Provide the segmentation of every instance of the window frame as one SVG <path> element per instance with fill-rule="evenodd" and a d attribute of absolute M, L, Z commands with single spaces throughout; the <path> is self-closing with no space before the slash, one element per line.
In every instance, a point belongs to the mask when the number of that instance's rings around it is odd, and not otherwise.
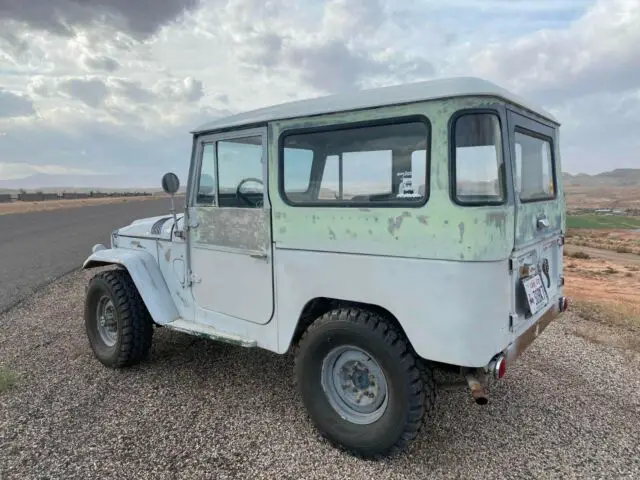
<path fill-rule="evenodd" d="M 558 197 L 557 193 L 558 191 L 556 165 L 555 145 L 553 138 L 534 130 L 528 129 L 519 125 L 516 125 L 513 130 L 513 138 L 511 147 L 513 151 L 513 158 L 514 180 L 517 176 L 516 147 L 516 134 L 520 133 L 549 143 L 550 149 L 551 172 L 554 190 L 552 196 L 540 197 L 522 200 L 521 195 L 522 192 L 516 190 L 516 186 L 514 183 L 514 188 L 517 192 L 517 197 L 520 204 L 526 204 L 542 202 L 555 201 Z"/>
<path fill-rule="evenodd" d="M 188 206 L 192 208 L 199 208 L 250 209 L 259 208 L 266 209 L 270 208 L 270 203 L 268 191 L 268 157 L 268 138 L 269 134 L 266 125 L 247 128 L 237 129 L 219 132 L 209 132 L 193 136 L 192 160 L 189 171 L 188 200 Z M 218 157 L 218 142 L 257 136 L 261 137 L 262 152 L 261 161 L 262 166 L 261 173 L 264 184 L 263 193 L 263 203 L 261 207 L 236 207 L 220 206 L 218 194 L 219 186 Z M 214 144 L 214 162 L 215 170 L 214 187 L 215 195 L 214 202 L 210 204 L 198 203 L 198 196 L 202 167 L 204 148 L 207 144 Z"/>
<path fill-rule="evenodd" d="M 194 188 L 194 196 L 193 205 L 199 207 L 218 207 L 218 188 L 217 155 L 217 148 L 216 144 L 217 140 L 211 141 L 200 141 L 198 147 L 199 154 L 197 170 L 198 174 L 196 177 Z M 213 201 L 210 203 L 203 203 L 199 201 L 200 197 L 200 186 L 205 149 L 206 145 L 212 145 L 213 155 L 214 182 L 213 189 Z"/>
<path fill-rule="evenodd" d="M 285 128 L 279 134 L 277 148 L 278 152 L 277 167 L 278 171 L 277 176 L 278 192 L 281 199 L 289 207 L 304 208 L 314 207 L 331 208 L 420 208 L 427 204 L 431 195 L 431 167 L 433 136 L 432 124 L 427 116 L 423 114 L 411 114 L 409 115 L 387 117 L 371 120 L 328 124 L 308 127 L 292 128 Z M 402 199 L 393 202 L 387 201 L 381 202 L 361 201 L 355 202 L 351 201 L 325 201 L 295 202 L 288 198 L 284 189 L 284 166 L 285 160 L 284 155 L 285 141 L 286 137 L 299 134 L 323 133 L 343 130 L 404 124 L 418 122 L 425 124 L 427 132 L 425 179 L 425 195 L 419 202 Z M 314 165 L 312 164 L 311 174 L 314 174 Z"/>
<path fill-rule="evenodd" d="M 509 157 L 508 152 L 508 144 L 506 127 L 507 123 L 504 119 L 502 110 L 495 108 L 470 108 L 458 110 L 452 114 L 449 120 L 448 125 L 449 161 L 449 196 L 451 201 L 456 205 L 464 207 L 474 207 L 503 206 L 508 204 L 509 200 L 508 174 L 507 161 Z M 457 120 L 465 115 L 487 114 L 495 116 L 497 118 L 500 131 L 501 164 L 497 174 L 501 177 L 502 200 L 488 201 L 470 202 L 459 199 L 457 194 L 456 159 L 456 152 L 457 148 L 455 138 L 455 129 Z"/>

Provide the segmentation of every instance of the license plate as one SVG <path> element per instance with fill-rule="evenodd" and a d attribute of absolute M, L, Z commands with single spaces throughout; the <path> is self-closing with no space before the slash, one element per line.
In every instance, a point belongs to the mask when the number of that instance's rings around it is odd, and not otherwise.
<path fill-rule="evenodd" d="M 531 315 L 535 315 L 548 304 L 548 297 L 546 289 L 540 275 L 537 274 L 522 280 L 525 291 Z"/>

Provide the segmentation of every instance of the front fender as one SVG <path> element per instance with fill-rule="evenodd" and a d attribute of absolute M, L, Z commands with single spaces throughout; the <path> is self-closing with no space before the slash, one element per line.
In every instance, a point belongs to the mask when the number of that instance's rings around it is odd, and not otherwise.
<path fill-rule="evenodd" d="M 108 265 L 120 265 L 127 269 L 154 322 L 163 325 L 179 318 L 179 314 L 159 267 L 154 257 L 148 252 L 141 250 L 111 249 L 96 250 L 83 263 L 83 270 Z"/>

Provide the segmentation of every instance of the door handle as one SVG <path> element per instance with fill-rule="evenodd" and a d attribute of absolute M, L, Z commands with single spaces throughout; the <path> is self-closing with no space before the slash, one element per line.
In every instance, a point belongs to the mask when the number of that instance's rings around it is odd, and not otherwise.
<path fill-rule="evenodd" d="M 250 257 L 253 258 L 261 260 L 266 260 L 268 256 L 267 255 L 266 253 L 256 253 L 254 254 L 250 254 Z"/>
<path fill-rule="evenodd" d="M 546 216 L 542 216 L 537 219 L 537 227 L 538 229 L 549 228 L 550 224 L 549 221 Z"/>

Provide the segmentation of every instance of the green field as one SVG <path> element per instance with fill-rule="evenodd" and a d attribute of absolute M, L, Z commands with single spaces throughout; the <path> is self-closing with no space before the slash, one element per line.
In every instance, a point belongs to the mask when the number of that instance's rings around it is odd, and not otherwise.
<path fill-rule="evenodd" d="M 577 229 L 577 228 L 592 229 L 640 229 L 640 217 L 618 216 L 613 215 L 609 216 L 590 214 L 585 215 L 569 215 L 567 218 L 567 227 Z"/>

